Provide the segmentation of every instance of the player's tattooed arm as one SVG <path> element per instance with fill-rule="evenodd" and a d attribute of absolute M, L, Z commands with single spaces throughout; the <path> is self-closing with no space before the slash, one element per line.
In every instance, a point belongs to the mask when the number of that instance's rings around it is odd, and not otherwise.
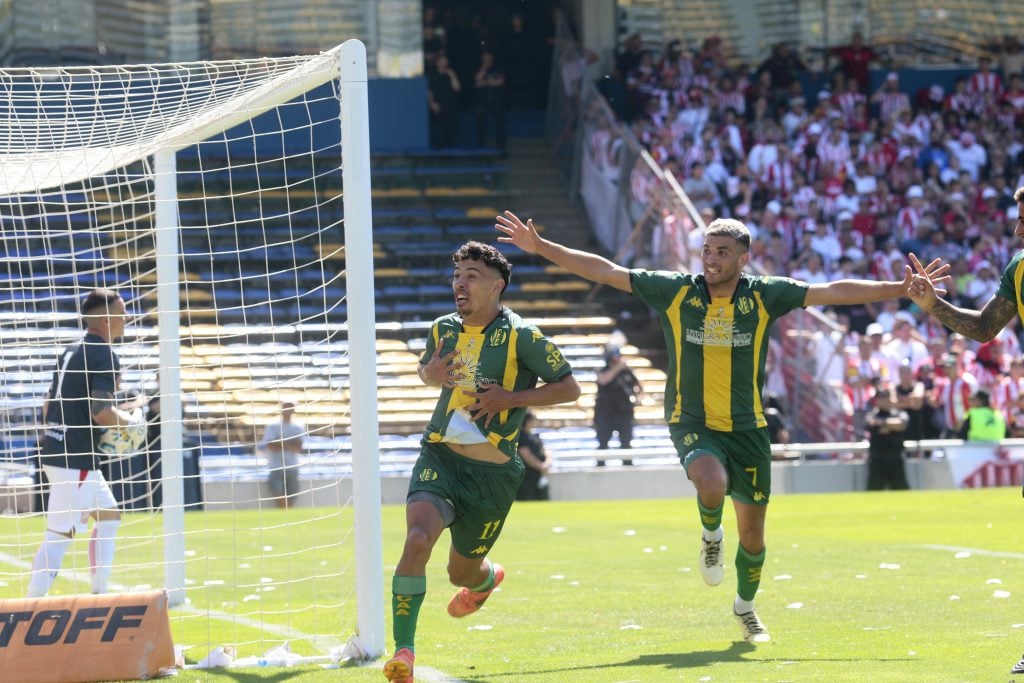
<path fill-rule="evenodd" d="M 93 418 L 95 418 L 104 412 L 114 407 L 114 396 L 112 392 L 95 390 L 90 395 L 90 412 Z"/>
<path fill-rule="evenodd" d="M 986 304 L 981 311 L 977 311 L 959 308 L 942 299 L 938 299 L 929 312 L 940 322 L 952 330 L 977 341 L 984 342 L 991 340 L 1008 324 L 1017 312 L 1015 303 L 1001 296 L 995 295 Z"/>

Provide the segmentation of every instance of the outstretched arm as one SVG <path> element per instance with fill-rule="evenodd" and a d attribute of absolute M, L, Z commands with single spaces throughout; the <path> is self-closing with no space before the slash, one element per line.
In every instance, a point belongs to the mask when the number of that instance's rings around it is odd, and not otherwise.
<path fill-rule="evenodd" d="M 1017 307 L 1013 302 L 999 295 L 993 295 L 980 311 L 960 308 L 939 297 L 932 279 L 915 255 L 911 253 L 910 258 L 917 273 L 908 285 L 907 296 L 923 310 L 927 312 L 948 328 L 980 342 L 990 341 L 1007 325 L 1017 312 Z"/>
<path fill-rule="evenodd" d="M 526 252 L 540 256 L 587 280 L 611 286 L 626 292 L 631 292 L 631 284 L 628 270 L 600 256 L 586 252 L 569 248 L 549 240 L 540 237 L 533 226 L 532 219 L 528 219 L 525 223 L 511 211 L 507 211 L 503 214 L 497 216 L 495 228 L 505 235 L 497 237 L 499 242 L 512 244 Z"/>
<path fill-rule="evenodd" d="M 873 303 L 906 295 L 914 276 L 910 266 L 905 266 L 903 282 L 891 281 L 841 280 L 828 283 L 810 285 L 803 305 L 844 305 Z M 933 283 L 941 283 L 951 278 L 948 274 L 949 265 L 936 258 L 926 266 L 917 263 L 924 275 Z"/>

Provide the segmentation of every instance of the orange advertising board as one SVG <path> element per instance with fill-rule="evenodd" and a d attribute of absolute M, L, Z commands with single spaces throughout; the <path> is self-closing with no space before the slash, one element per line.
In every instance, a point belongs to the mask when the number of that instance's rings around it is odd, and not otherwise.
<path fill-rule="evenodd" d="M 141 593 L 62 596 L 28 599 L 0 600 L 0 679 L 7 683 L 74 683 L 151 678 L 161 670 L 174 666 L 174 654 L 168 615 L 168 599 L 164 591 Z"/>

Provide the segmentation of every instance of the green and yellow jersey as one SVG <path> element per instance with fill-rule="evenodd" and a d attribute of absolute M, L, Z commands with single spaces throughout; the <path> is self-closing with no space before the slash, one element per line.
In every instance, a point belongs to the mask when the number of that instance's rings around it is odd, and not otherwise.
<path fill-rule="evenodd" d="M 670 424 L 694 425 L 725 432 L 747 430 L 766 426 L 761 397 L 765 376 L 769 327 L 775 319 L 803 305 L 808 285 L 788 278 L 741 275 L 733 298 L 709 298 L 704 276 L 665 271 L 631 270 L 632 294 L 658 311 L 664 333 L 669 361 L 664 403 L 666 421 Z"/>
<path fill-rule="evenodd" d="M 560 380 L 573 372 L 555 344 L 536 327 L 525 323 L 519 316 L 507 308 L 502 308 L 498 316 L 486 328 L 472 328 L 463 324 L 457 312 L 437 319 L 432 325 L 420 363 L 427 364 L 440 344 L 442 357 L 455 349 L 453 360 L 461 363 L 466 377 L 453 388 L 444 387 L 423 437 L 425 441 L 435 443 L 443 440 L 454 411 L 471 406 L 477 399 L 465 395 L 465 390 L 474 391 L 479 387 L 499 385 L 509 392 L 535 388 L 539 378 L 548 383 Z M 517 457 L 517 443 L 526 408 L 515 408 L 498 414 L 486 428 L 483 417 L 473 422 L 487 441 L 510 457 Z"/>
<path fill-rule="evenodd" d="M 1024 297 L 1022 283 L 1024 276 L 1024 250 L 1016 253 L 1003 272 L 996 294 L 1010 300 L 1016 304 L 1019 318 L 1024 322 Z"/>

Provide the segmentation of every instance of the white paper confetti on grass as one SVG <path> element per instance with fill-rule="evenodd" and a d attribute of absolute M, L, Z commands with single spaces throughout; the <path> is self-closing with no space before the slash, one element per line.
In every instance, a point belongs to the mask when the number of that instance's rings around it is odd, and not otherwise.
<path fill-rule="evenodd" d="M 993 594 L 993 598 L 1005 599 L 1010 597 L 1011 593 L 1007 591 L 1001 590 L 996 590 Z"/>
<path fill-rule="evenodd" d="M 269 552 L 273 551 L 273 546 L 267 545 L 265 546 L 263 546 L 262 550 L 265 552 Z"/>
<path fill-rule="evenodd" d="M 855 579 L 863 579 L 867 578 L 867 575 L 863 574 L 857 574 L 856 576 L 855 574 Z"/>
<path fill-rule="evenodd" d="M 556 534 L 559 534 L 564 533 L 568 530 L 564 527 L 557 526 L 552 528 L 552 532 Z"/>
<path fill-rule="evenodd" d="M 782 574 L 784 575 L 779 575 L 774 577 L 774 580 L 780 581 L 783 580 L 791 580 L 793 576 L 786 574 Z"/>
<path fill-rule="evenodd" d="M 956 595 L 951 595 L 949 598 L 950 601 L 960 600 L 960 596 Z"/>
<path fill-rule="evenodd" d="M 250 594 L 243 597 L 243 603 L 251 601 L 258 601 L 261 599 L 259 595 Z"/>
<path fill-rule="evenodd" d="M 251 568 L 251 564 L 249 563 L 240 563 L 238 566 L 239 569 L 247 569 Z"/>
<path fill-rule="evenodd" d="M 1024 628 L 1024 623 L 1019 623 L 1017 624 L 1013 624 L 1012 623 L 1011 628 L 1015 629 L 1019 629 Z"/>
<path fill-rule="evenodd" d="M 643 548 L 643 550 L 642 552 L 646 554 L 652 554 L 653 552 L 653 548 Z"/>
<path fill-rule="evenodd" d="M 971 557 L 971 553 L 966 551 L 960 551 L 962 552 L 958 552 L 953 556 L 957 559 L 962 559 Z"/>
<path fill-rule="evenodd" d="M 493 625 L 481 624 L 467 628 L 467 631 L 488 631 L 493 629 Z"/>
<path fill-rule="evenodd" d="M 643 627 L 637 624 L 627 624 L 620 627 L 620 630 L 642 630 Z"/>
<path fill-rule="evenodd" d="M 184 554 L 185 554 L 186 557 L 193 557 L 197 554 L 195 550 L 186 550 Z"/>
<path fill-rule="evenodd" d="M 899 570 L 901 566 L 899 564 L 891 563 L 881 563 L 878 567 L 881 569 Z"/>
<path fill-rule="evenodd" d="M 804 605 L 804 603 L 800 602 L 795 602 L 788 605 L 787 606 L 788 609 L 801 609 Z"/>
<path fill-rule="evenodd" d="M 213 579 L 204 581 L 204 585 L 209 586 L 215 586 L 224 585 L 224 580 Z"/>
<path fill-rule="evenodd" d="M 986 584 L 995 585 L 1001 585 L 1002 583 L 1001 579 L 995 578 L 991 578 L 987 580 L 986 579 Z"/>
<path fill-rule="evenodd" d="M 581 582 L 573 580 L 575 581 L 569 581 L 568 585 L 573 586 L 579 586 Z"/>
<path fill-rule="evenodd" d="M 634 536 L 637 534 L 636 530 L 630 529 L 623 531 L 623 535 L 628 536 Z"/>
<path fill-rule="evenodd" d="M 566 577 L 565 576 L 561 574 L 554 574 L 549 577 L 550 578 L 554 580 L 562 580 Z"/>
<path fill-rule="evenodd" d="M 263 584 L 273 583 L 274 579 L 267 577 L 261 577 L 260 582 Z"/>
<path fill-rule="evenodd" d="M 888 630 L 892 627 L 888 626 L 883 626 L 885 627 L 864 627 L 863 630 L 866 631 L 881 631 Z"/>

